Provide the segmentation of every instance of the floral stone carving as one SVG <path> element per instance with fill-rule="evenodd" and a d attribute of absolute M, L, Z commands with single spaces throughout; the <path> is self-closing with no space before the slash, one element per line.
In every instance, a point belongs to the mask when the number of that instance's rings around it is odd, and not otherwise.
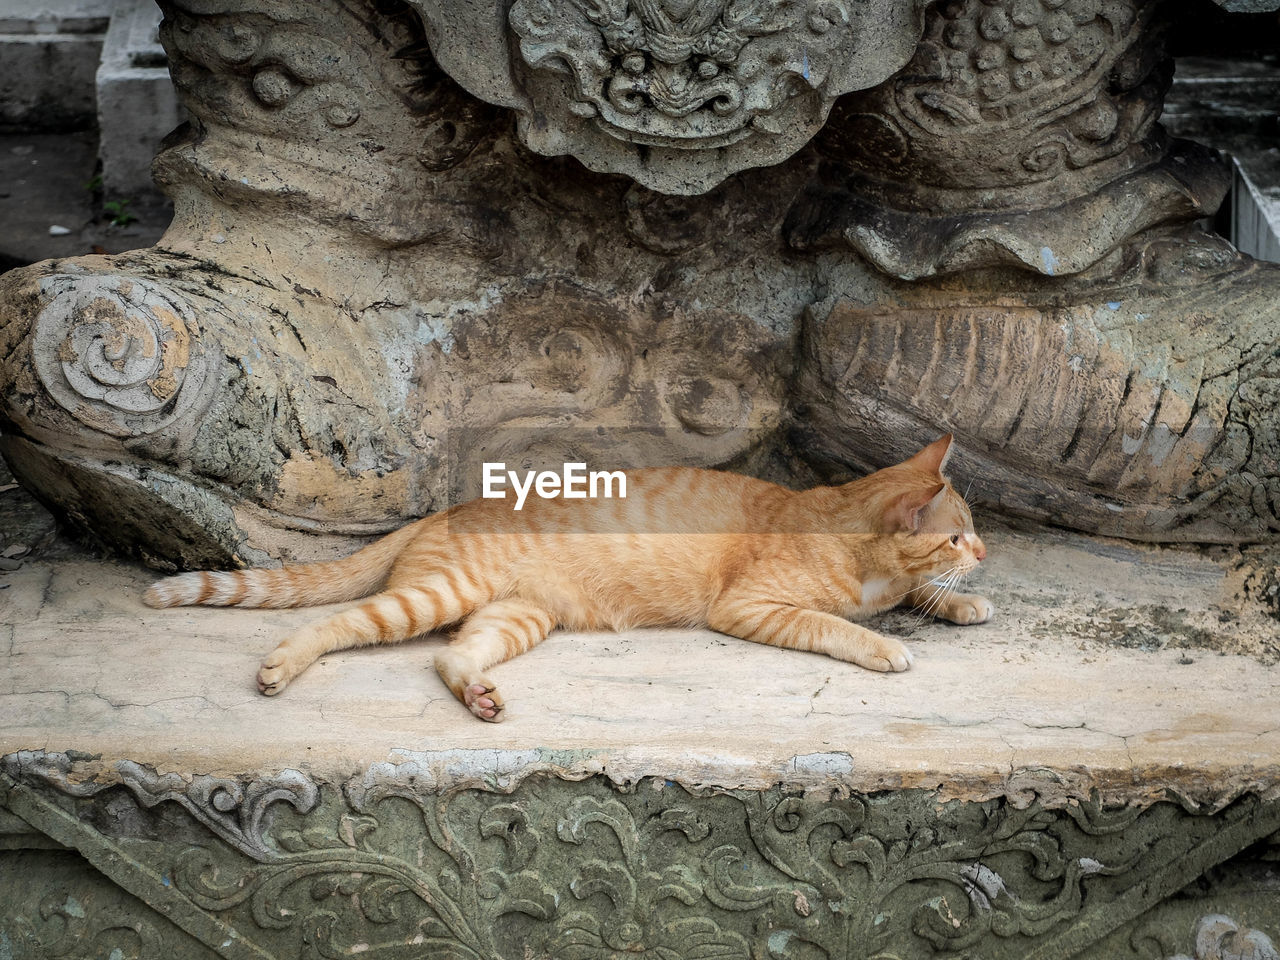
<path fill-rule="evenodd" d="M 27 753 L 5 757 L 0 806 L 82 855 L 111 880 L 131 890 L 188 935 L 224 956 L 428 955 L 467 958 L 542 956 L 591 958 L 643 953 L 665 958 L 776 956 L 864 958 L 978 955 L 989 957 L 1147 956 L 1145 950 L 1103 951 L 1141 928 L 1149 940 L 1153 917 L 1195 880 L 1280 830 L 1280 806 L 1245 795 L 1211 813 L 1170 801 L 1143 807 L 1110 807 L 1096 799 L 1056 809 L 1004 800 L 939 802 L 928 790 L 817 799 L 783 790 L 696 792 L 656 779 L 621 788 L 599 778 L 574 783 L 534 773 L 506 792 L 464 787 L 435 790 L 412 763 L 374 768 L 343 784 L 313 783 L 293 772 L 235 785 L 158 773 L 126 763 L 88 778 L 64 755 Z M 1266 943 L 1263 933 L 1237 934 L 1219 924 L 1196 933 L 1197 956 L 1232 956 L 1232 945 Z M 39 945 L 63 933 L 29 926 L 22 934 Z M 1252 921 L 1272 929 L 1280 922 L 1275 901 Z M 1189 930 L 1169 938 L 1190 948 Z"/>

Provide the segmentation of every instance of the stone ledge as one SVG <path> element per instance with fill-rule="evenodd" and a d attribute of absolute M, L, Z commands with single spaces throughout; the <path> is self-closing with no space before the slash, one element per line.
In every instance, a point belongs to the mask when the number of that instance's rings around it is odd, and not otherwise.
<path fill-rule="evenodd" d="M 972 587 L 990 595 L 999 612 L 990 624 L 965 628 L 922 622 L 902 611 L 882 619 L 880 629 L 906 638 L 918 661 L 906 675 L 881 675 L 821 657 L 762 647 L 704 631 L 649 630 L 618 634 L 556 634 L 535 651 L 494 670 L 509 703 L 508 720 L 498 726 L 476 722 L 451 698 L 430 667 L 438 639 L 326 656 L 277 699 L 262 699 L 252 685 L 257 662 L 289 628 L 317 611 L 150 610 L 139 602 L 150 572 L 81 555 L 30 563 L 7 576 L 6 613 L 0 624 L 0 755 L 23 750 L 71 750 L 98 758 L 85 768 L 106 772 L 125 759 L 168 772 L 239 776 L 296 768 L 322 780 L 340 781 L 380 764 L 417 763 L 440 789 L 468 783 L 509 785 L 538 770 L 573 779 L 602 773 L 622 783 L 653 775 L 694 787 L 763 789 L 778 784 L 866 791 L 921 787 L 973 800 L 1034 793 L 1051 806 L 1086 798 L 1097 789 L 1111 802 L 1150 801 L 1170 792 L 1213 809 L 1248 791 L 1274 795 L 1280 783 L 1280 705 L 1276 695 L 1276 622 L 1244 595 L 1248 571 L 1237 556 L 1218 562 L 1197 553 L 1141 548 L 1077 536 L 984 527 L 992 557 Z"/>

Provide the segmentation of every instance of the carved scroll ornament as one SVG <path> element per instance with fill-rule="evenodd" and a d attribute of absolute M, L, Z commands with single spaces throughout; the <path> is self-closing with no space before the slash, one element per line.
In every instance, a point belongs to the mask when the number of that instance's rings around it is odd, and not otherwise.
<path fill-rule="evenodd" d="M 96 430 L 125 437 L 154 431 L 204 402 L 211 360 L 199 339 L 199 328 L 186 302 L 158 285 L 139 279 L 54 275 L 41 281 L 47 304 L 35 322 L 32 357 L 37 377 L 53 399 L 76 418 Z"/>

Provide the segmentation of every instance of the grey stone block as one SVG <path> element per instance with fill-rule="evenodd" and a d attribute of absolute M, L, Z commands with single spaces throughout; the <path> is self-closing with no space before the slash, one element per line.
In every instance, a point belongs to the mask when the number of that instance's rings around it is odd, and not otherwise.
<path fill-rule="evenodd" d="M 102 45 L 102 34 L 29 33 L 0 35 L 0 128 L 48 132 L 86 129 L 93 125 L 95 116 L 94 78 Z"/>
<path fill-rule="evenodd" d="M 1235 175 L 1231 200 L 1231 239 L 1240 250 L 1258 259 L 1280 262 L 1280 156 L 1273 150 L 1269 156 L 1253 155 L 1235 158 Z"/>
<path fill-rule="evenodd" d="M 108 197 L 131 197 L 155 191 L 149 168 L 163 137 L 181 122 L 184 116 L 169 76 L 166 56 L 156 37 L 161 16 L 159 8 L 149 0 L 137 0 L 119 5 L 108 29 L 96 78 L 103 185 Z"/>
<path fill-rule="evenodd" d="M 0 0 L 0 128 L 39 131 L 81 130 L 93 126 L 95 115 L 94 76 L 114 0 Z"/>
<path fill-rule="evenodd" d="M 1226 202 L 1229 223 L 1220 226 L 1238 249 L 1258 259 L 1280 262 L 1280 150 L 1274 138 L 1276 104 L 1280 102 L 1280 69 L 1266 59 L 1191 57 L 1178 59 L 1177 71 L 1162 122 L 1175 135 L 1192 138 L 1229 153 L 1234 167 L 1232 188 Z"/>
<path fill-rule="evenodd" d="M 1260 13 L 1280 9 L 1280 0 L 1214 0 L 1225 10 L 1235 13 Z"/>
<path fill-rule="evenodd" d="M 0 34 L 101 34 L 106 31 L 108 22 L 116 6 L 116 0 L 13 0 L 0 0 Z"/>

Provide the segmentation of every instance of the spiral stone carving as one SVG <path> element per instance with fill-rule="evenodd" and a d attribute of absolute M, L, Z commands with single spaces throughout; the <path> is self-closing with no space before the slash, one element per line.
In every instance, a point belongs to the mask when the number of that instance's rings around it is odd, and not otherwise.
<path fill-rule="evenodd" d="M 136 436 L 156 431 L 183 414 L 199 400 L 208 377 L 208 358 L 198 338 L 198 328 L 185 304 L 170 292 L 148 282 L 132 278 L 52 275 L 41 284 L 48 301 L 35 322 L 32 350 L 36 375 L 53 400 L 80 421 L 101 432 L 121 437 Z"/>

